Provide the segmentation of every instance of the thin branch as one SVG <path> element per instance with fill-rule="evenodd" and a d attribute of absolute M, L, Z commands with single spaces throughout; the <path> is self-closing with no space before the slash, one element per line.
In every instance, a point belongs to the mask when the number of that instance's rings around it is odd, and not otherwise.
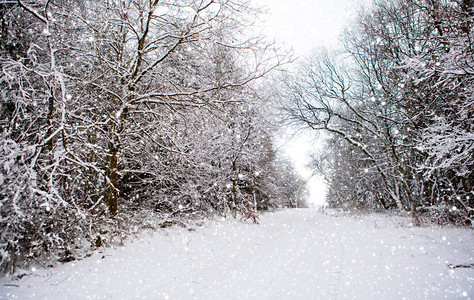
<path fill-rule="evenodd" d="M 32 14 L 41 21 L 46 24 L 48 24 L 48 20 L 33 9 L 24 4 L 21 0 L 17 0 L 18 4 L 24 9 Z"/>

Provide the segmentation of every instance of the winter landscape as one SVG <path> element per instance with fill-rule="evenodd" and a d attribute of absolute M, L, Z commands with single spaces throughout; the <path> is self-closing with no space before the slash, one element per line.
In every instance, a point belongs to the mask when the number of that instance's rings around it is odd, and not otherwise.
<path fill-rule="evenodd" d="M 0 299 L 472 299 L 474 292 L 474 3 L 470 0 L 277 0 L 0 0 Z"/>
<path fill-rule="evenodd" d="M 322 213 L 312 209 L 292 209 L 263 214 L 260 225 L 225 219 L 206 220 L 200 226 L 176 227 L 152 233 L 147 232 L 129 241 L 122 247 L 100 251 L 90 257 L 49 269 L 38 268 L 34 271 L 29 270 L 20 280 L 2 280 L 3 290 L 0 294 L 1 299 L 471 299 L 474 295 L 474 282 L 473 257 L 474 237 L 470 229 L 441 228 L 433 227 L 421 228 L 412 226 L 408 217 L 373 214 L 352 216 L 332 210 Z"/>

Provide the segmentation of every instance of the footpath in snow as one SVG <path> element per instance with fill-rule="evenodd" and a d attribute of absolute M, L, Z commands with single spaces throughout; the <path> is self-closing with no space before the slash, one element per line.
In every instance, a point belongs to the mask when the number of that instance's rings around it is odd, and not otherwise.
<path fill-rule="evenodd" d="M 339 214 L 323 214 L 311 209 L 296 209 L 263 214 L 260 226 L 232 220 L 213 220 L 192 231 L 179 227 L 164 229 L 131 241 L 123 247 L 105 250 L 83 260 L 69 263 L 47 270 L 37 270 L 19 280 L 11 281 L 8 277 L 0 279 L 0 299 L 458 299 L 474 299 L 474 269 L 458 267 L 474 263 L 474 237 L 472 229 L 434 228 L 416 228 L 409 225 L 410 219 L 380 215 L 350 216 Z"/>

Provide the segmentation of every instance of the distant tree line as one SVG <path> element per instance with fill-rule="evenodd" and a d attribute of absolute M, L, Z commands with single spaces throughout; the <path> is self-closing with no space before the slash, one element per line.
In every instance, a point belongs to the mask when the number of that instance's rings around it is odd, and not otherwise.
<path fill-rule="evenodd" d="M 370 208 L 410 210 L 417 216 L 425 214 L 463 224 L 472 222 L 474 203 L 474 66 L 473 0 L 381 0 L 373 3 L 367 8 L 361 9 L 356 18 L 344 32 L 341 50 L 318 50 L 299 70 L 299 74 L 286 79 L 286 109 L 293 121 L 316 130 L 329 133 L 324 152 L 313 162 L 314 167 L 325 174 L 328 182 L 328 201 L 331 206 L 364 209 Z"/>
<path fill-rule="evenodd" d="M 245 1 L 185 0 L 112 0 L 90 1 L 64 0 L 0 0 L 1 39 L 0 48 L 0 268 L 11 271 L 32 261 L 68 260 L 74 250 L 88 244 L 98 246 L 109 243 L 114 236 L 127 234 L 148 213 L 191 218 L 196 215 L 212 214 L 253 216 L 257 210 L 275 207 L 286 201 L 278 196 L 300 187 L 292 184 L 297 178 L 287 163 L 278 161 L 272 139 L 273 123 L 270 97 L 256 81 L 288 61 L 288 55 L 281 55 L 276 47 L 248 33 L 258 12 Z"/>

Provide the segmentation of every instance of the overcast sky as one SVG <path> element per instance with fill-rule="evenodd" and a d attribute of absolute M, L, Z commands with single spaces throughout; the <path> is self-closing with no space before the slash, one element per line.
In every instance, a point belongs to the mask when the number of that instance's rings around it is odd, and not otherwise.
<path fill-rule="evenodd" d="M 362 0 L 253 0 L 258 5 L 263 5 L 267 7 L 268 13 L 264 18 L 264 27 L 263 32 L 270 38 L 283 43 L 289 48 L 293 48 L 297 57 L 303 58 L 311 53 L 312 49 L 321 46 L 332 46 L 337 43 L 340 33 L 356 10 Z M 314 137 L 311 133 L 306 135 L 300 135 L 285 142 L 282 146 L 294 162 L 298 172 L 308 179 L 312 172 L 305 166 L 309 161 L 309 153 L 320 145 L 314 143 Z M 320 205 L 324 203 L 325 195 L 325 186 L 322 178 L 312 177 L 309 183 L 310 197 L 308 202 Z"/>
<path fill-rule="evenodd" d="M 252 0 L 259 5 L 263 5 L 267 7 L 269 13 L 264 17 L 265 25 L 265 33 L 271 38 L 275 38 L 293 48 L 298 56 L 303 56 L 309 54 L 314 47 L 335 44 L 342 29 L 351 15 L 356 9 L 361 0 Z"/>

